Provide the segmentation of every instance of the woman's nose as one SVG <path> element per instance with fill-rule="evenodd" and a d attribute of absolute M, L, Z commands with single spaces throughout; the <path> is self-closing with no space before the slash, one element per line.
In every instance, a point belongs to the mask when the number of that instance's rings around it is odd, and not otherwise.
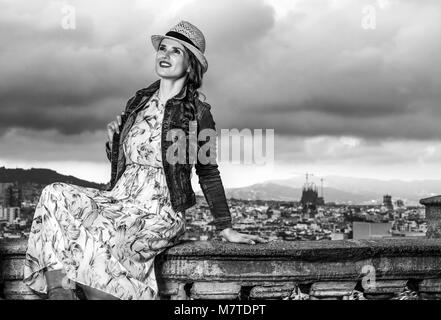
<path fill-rule="evenodd" d="M 168 50 L 167 49 L 164 53 L 164 57 L 168 59 L 170 56 L 171 52 Z"/>

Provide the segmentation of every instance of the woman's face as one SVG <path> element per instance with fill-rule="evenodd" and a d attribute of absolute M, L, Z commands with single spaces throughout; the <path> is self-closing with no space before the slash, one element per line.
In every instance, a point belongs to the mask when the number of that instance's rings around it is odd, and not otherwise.
<path fill-rule="evenodd" d="M 178 79 L 183 77 L 187 74 L 187 70 L 189 67 L 189 60 L 188 55 L 183 45 L 182 45 L 177 41 L 166 38 L 162 40 L 157 52 L 156 57 L 155 69 L 157 74 L 160 78 L 173 79 Z"/>

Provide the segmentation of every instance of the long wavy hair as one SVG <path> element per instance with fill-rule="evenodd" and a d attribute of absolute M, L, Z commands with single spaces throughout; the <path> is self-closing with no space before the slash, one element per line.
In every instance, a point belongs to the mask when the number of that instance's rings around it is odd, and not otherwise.
<path fill-rule="evenodd" d="M 203 78 L 203 67 L 199 61 L 191 51 L 185 48 L 189 58 L 190 70 L 188 74 L 184 85 L 188 86 L 187 87 L 186 103 L 184 109 L 184 118 L 187 118 L 189 120 L 195 120 L 196 110 L 195 102 L 201 95 L 206 99 L 205 95 L 197 90 L 202 86 Z"/>

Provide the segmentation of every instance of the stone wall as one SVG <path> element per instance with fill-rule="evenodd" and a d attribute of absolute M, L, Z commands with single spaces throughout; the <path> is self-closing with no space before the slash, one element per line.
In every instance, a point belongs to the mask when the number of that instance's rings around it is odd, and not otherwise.
<path fill-rule="evenodd" d="M 264 244 L 250 245 L 221 242 L 188 241 L 171 248 L 156 258 L 156 273 L 162 299 L 236 299 L 241 300 L 264 299 L 433 299 L 441 298 L 441 239 L 389 239 L 383 240 L 302 241 L 298 242 L 275 241 Z M 1 256 L 2 280 L 1 291 L 4 299 L 43 299 L 31 292 L 21 281 L 26 241 L 16 241 L 3 245 L 0 250 Z"/>

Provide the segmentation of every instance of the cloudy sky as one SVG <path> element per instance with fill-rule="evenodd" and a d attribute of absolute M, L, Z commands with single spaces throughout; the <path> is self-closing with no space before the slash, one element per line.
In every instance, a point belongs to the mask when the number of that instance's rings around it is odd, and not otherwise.
<path fill-rule="evenodd" d="M 154 51 L 149 41 L 150 34 L 164 33 L 180 20 L 188 20 L 198 26 L 206 36 L 209 67 L 202 90 L 211 106 L 218 129 L 275 129 L 275 166 L 241 165 L 219 162 L 225 187 L 242 186 L 273 178 L 277 180 L 310 171 L 317 176 L 336 175 L 390 179 L 441 179 L 441 3 L 437 0 L 224 0 L 52 1 L 0 0 L 0 167 L 43 167 L 97 182 L 109 182 L 110 169 L 104 150 L 106 124 L 114 118 L 137 89 L 145 87 L 158 78 L 154 73 Z M 75 8 L 75 29 L 65 29 L 69 9 Z"/>

